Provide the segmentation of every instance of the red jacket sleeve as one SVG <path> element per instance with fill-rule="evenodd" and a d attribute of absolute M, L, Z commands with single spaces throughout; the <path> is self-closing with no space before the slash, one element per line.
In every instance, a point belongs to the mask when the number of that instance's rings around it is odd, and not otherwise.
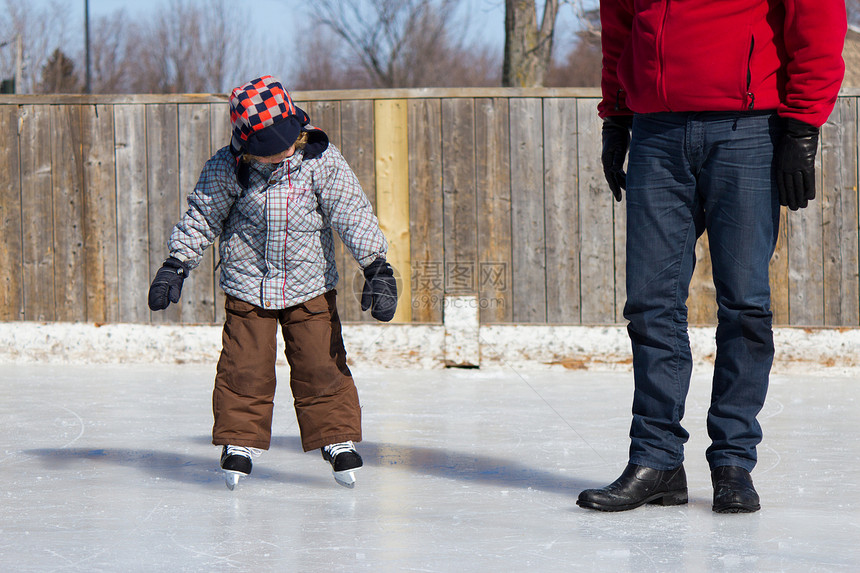
<path fill-rule="evenodd" d="M 844 75 L 845 68 L 842 53 L 847 27 L 846 7 L 844 0 L 785 0 L 784 42 L 786 50 L 786 74 L 785 95 L 777 111 L 781 116 L 794 118 L 816 126 L 822 125 L 833 110 Z"/>
<path fill-rule="evenodd" d="M 617 66 L 621 53 L 630 40 L 633 18 L 633 0 L 600 0 L 601 39 L 603 59 L 601 84 L 603 100 L 598 104 L 598 111 L 601 118 L 613 115 L 628 115 L 633 114 L 626 104 L 623 90 L 617 75 Z"/>

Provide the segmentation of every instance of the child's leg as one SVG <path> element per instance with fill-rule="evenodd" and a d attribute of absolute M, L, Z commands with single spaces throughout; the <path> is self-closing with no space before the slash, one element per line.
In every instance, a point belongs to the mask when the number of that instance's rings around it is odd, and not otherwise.
<path fill-rule="evenodd" d="M 223 334 L 223 347 L 218 364 L 213 397 L 213 410 L 215 421 L 213 429 L 213 445 L 235 445 L 268 449 L 270 444 L 273 407 L 276 384 L 275 369 L 276 351 L 277 311 L 268 311 L 229 296 L 226 302 L 226 319 Z"/>
<path fill-rule="evenodd" d="M 281 312 L 281 321 L 286 347 L 286 354 L 291 370 L 291 385 L 304 451 L 310 451 L 332 443 L 361 440 L 361 412 L 356 388 L 346 362 L 346 356 L 341 335 L 341 327 L 337 312 L 335 290 Z"/>

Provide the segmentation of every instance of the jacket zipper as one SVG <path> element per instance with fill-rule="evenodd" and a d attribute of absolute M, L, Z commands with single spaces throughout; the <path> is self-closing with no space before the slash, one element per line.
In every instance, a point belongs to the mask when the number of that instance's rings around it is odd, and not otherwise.
<path fill-rule="evenodd" d="M 751 64 L 754 48 L 754 36 L 751 36 L 750 44 L 750 48 L 748 57 L 747 68 L 747 72 L 746 95 L 749 101 L 748 108 L 750 111 L 754 110 L 755 100 L 755 94 L 750 90 L 751 84 Z"/>
<path fill-rule="evenodd" d="M 288 163 L 286 167 L 288 184 L 288 190 L 286 198 L 285 228 L 284 251 L 284 261 L 283 266 L 284 278 L 282 286 L 282 298 L 284 302 L 287 297 L 286 293 L 287 281 L 288 277 L 287 270 L 288 264 L 287 259 L 289 232 L 289 207 L 291 196 L 293 191 L 290 172 L 290 167 Z"/>
<path fill-rule="evenodd" d="M 667 98 L 665 86 L 665 79 L 664 75 L 665 63 L 663 43 L 663 39 L 666 22 L 668 18 L 669 4 L 670 0 L 665 0 L 664 4 L 660 30 L 659 31 L 657 40 L 658 60 L 659 69 L 658 70 L 658 90 L 667 108 L 671 111 Z"/>

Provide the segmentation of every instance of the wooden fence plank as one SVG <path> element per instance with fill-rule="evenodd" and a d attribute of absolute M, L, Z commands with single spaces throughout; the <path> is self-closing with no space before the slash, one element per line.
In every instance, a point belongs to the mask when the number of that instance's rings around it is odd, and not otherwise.
<path fill-rule="evenodd" d="M 21 186 L 24 191 L 21 196 L 22 214 L 24 307 L 24 320 L 47 321 L 56 320 L 56 307 L 54 295 L 54 264 L 52 178 L 51 151 L 52 139 L 50 106 L 44 105 L 22 106 L 20 146 Z"/>
<path fill-rule="evenodd" d="M 393 322 L 411 322 L 412 309 L 411 304 L 411 276 L 409 208 L 408 141 L 408 110 L 406 100 L 383 100 L 374 102 L 374 123 L 375 127 L 377 211 L 381 228 L 389 243 L 387 259 L 393 267 L 399 271 L 400 277 L 398 288 L 400 299 Z"/>
<path fill-rule="evenodd" d="M 712 325 L 717 323 L 717 314 L 716 291 L 713 280 L 709 241 L 706 231 L 698 240 L 695 247 L 696 264 L 690 283 L 687 301 L 688 315 L 688 323 L 692 325 Z"/>
<path fill-rule="evenodd" d="M 583 324 L 605 324 L 615 322 L 615 273 L 613 265 L 606 263 L 613 260 L 615 248 L 613 237 L 613 198 L 605 181 L 599 155 L 595 150 L 601 149 L 601 121 L 595 111 L 597 101 L 589 99 L 581 99 L 577 101 L 579 133 L 578 149 L 579 167 L 579 201 L 581 244 L 580 268 L 582 288 L 581 311 Z"/>
<path fill-rule="evenodd" d="M 857 108 L 855 99 L 839 99 L 827 123 L 822 128 L 822 182 L 820 198 L 823 211 L 823 239 L 824 261 L 823 281 L 824 299 L 824 324 L 829 326 L 860 325 L 860 291 L 858 287 L 858 216 L 857 177 Z"/>
<path fill-rule="evenodd" d="M 229 106 L 225 103 L 209 104 L 210 112 L 210 155 L 214 155 L 218 150 L 230 143 L 231 135 L 231 125 L 229 115 Z M 214 297 L 214 322 L 220 324 L 225 321 L 225 305 L 226 295 L 219 286 L 220 274 L 220 268 L 218 264 L 220 260 L 219 249 L 221 239 L 217 239 L 212 248 L 216 268 L 213 269 Z"/>
<path fill-rule="evenodd" d="M 627 217 L 627 204 L 625 199 L 619 202 L 613 199 L 614 255 L 614 322 L 621 324 L 627 324 L 623 313 L 627 298 L 626 287 Z M 602 148 L 592 148 L 591 154 L 600 154 Z M 591 114 L 597 114 L 596 107 L 591 110 Z M 604 179 L 605 189 L 611 193 Z M 602 121 L 600 125 L 602 130 Z M 625 162 L 625 171 L 627 167 Z"/>
<path fill-rule="evenodd" d="M 178 119 L 178 148 L 179 152 L 178 175 L 179 188 L 181 197 L 180 206 L 181 211 L 187 209 L 187 197 L 193 190 L 205 163 L 210 157 L 210 131 L 211 127 L 210 104 L 180 104 L 177 109 Z M 215 318 L 214 310 L 215 298 L 214 266 L 216 257 L 214 249 L 210 247 L 204 253 L 199 265 L 189 276 L 183 285 L 180 309 L 181 322 L 196 324 L 214 322 Z M 162 250 L 166 252 L 166 243 Z"/>
<path fill-rule="evenodd" d="M 20 320 L 24 318 L 24 290 L 23 277 L 22 232 L 21 175 L 19 167 L 19 139 L 18 135 L 19 113 L 18 106 L 0 106 L 0 132 L 6 139 L 6 144 L 0 147 L 0 162 L 5 168 L 0 170 L 0 321 Z"/>
<path fill-rule="evenodd" d="M 376 162 L 374 148 L 374 120 L 373 101 L 344 101 L 341 106 L 341 150 L 344 157 L 356 175 L 364 191 L 374 208 L 377 204 L 376 193 Z M 357 263 L 347 249 L 341 249 L 342 262 L 338 262 L 338 268 L 342 270 L 339 287 L 338 309 L 343 321 L 376 322 L 368 312 L 361 312 L 359 301 L 364 282 L 363 275 Z"/>
<path fill-rule="evenodd" d="M 788 214 L 789 287 L 790 305 L 789 310 L 790 324 L 800 326 L 821 326 L 824 322 L 823 268 L 822 203 L 820 198 L 809 203 L 808 207 Z M 821 190 L 821 152 L 816 154 L 816 188 Z"/>
<path fill-rule="evenodd" d="M 149 253 L 150 275 L 154 276 L 167 256 L 167 244 L 170 233 L 181 215 L 181 193 L 179 188 L 178 143 L 178 113 L 177 104 L 155 104 L 146 106 L 146 143 L 148 163 L 147 170 L 147 181 L 149 208 Z M 167 309 L 151 313 L 150 320 L 154 323 L 171 323 L 180 322 L 182 301 L 177 304 L 171 304 Z"/>
<path fill-rule="evenodd" d="M 85 266 L 85 280 L 87 321 L 99 323 L 119 321 L 118 265 L 117 252 L 115 156 L 113 105 L 94 104 L 82 106 L 81 112 L 82 136 Z"/>
<path fill-rule="evenodd" d="M 487 324 L 512 322 L 514 305 L 513 296 L 513 255 L 511 183 L 510 174 L 510 107 L 506 98 L 476 99 L 475 122 L 478 241 L 478 266 L 477 270 L 480 322 Z"/>
<path fill-rule="evenodd" d="M 627 213 L 625 200 L 618 202 L 613 200 L 614 268 L 614 323 L 627 324 L 623 312 L 626 301 L 626 248 L 627 226 Z M 606 190 L 611 193 L 607 185 Z M 597 149 L 592 152 L 597 153 Z"/>
<path fill-rule="evenodd" d="M 458 100 L 446 99 L 441 101 L 441 115 L 445 120 L 442 126 L 443 147 L 442 178 L 443 227 L 445 231 L 443 239 L 445 288 L 445 295 L 477 295 L 478 222 L 477 215 L 475 141 L 475 104 L 473 100 Z"/>
<path fill-rule="evenodd" d="M 117 213 L 118 282 L 120 322 L 149 323 L 149 310 L 147 304 L 148 287 L 156 271 L 150 269 L 147 185 L 147 160 L 145 107 L 138 105 L 116 105 L 114 111 L 116 159 Z M 163 259 L 164 245 L 161 249 Z"/>
<path fill-rule="evenodd" d="M 542 101 L 536 98 L 519 98 L 510 100 L 511 201 L 513 277 L 513 318 L 515 322 L 540 323 L 547 321 L 546 258 L 546 239 L 543 173 L 544 167 Z"/>
<path fill-rule="evenodd" d="M 553 324 L 580 324 L 580 276 L 579 259 L 580 255 L 579 202 L 577 192 L 577 100 L 567 99 L 545 99 L 544 104 L 544 141 L 547 271 L 547 322 Z"/>
<path fill-rule="evenodd" d="M 51 128 L 54 135 L 51 139 L 54 248 L 55 320 L 71 322 L 86 320 L 85 261 L 83 222 L 83 171 L 81 131 L 81 111 L 79 106 L 51 106 Z"/>
<path fill-rule="evenodd" d="M 771 295 L 771 308 L 773 315 L 773 325 L 778 326 L 789 325 L 789 293 L 788 236 L 788 211 L 785 207 L 780 210 L 779 233 L 777 243 L 774 254 L 770 261 L 769 272 Z"/>
<path fill-rule="evenodd" d="M 336 101 L 314 101 L 310 102 L 303 102 L 298 105 L 308 113 L 310 120 L 310 124 L 324 131 L 329 138 L 330 142 L 340 149 L 341 145 L 341 123 L 340 102 Z"/>
<path fill-rule="evenodd" d="M 440 200 L 442 185 L 442 148 L 441 101 L 437 99 L 417 99 L 409 102 L 408 124 L 410 220 L 410 253 L 412 273 L 412 301 L 402 301 L 412 303 L 412 322 L 442 323 L 442 308 L 444 292 L 443 228 L 443 206 Z"/>

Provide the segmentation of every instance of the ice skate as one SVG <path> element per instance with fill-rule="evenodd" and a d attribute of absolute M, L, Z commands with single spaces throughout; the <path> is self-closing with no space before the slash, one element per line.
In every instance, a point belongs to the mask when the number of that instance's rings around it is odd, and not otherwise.
<path fill-rule="evenodd" d="M 322 457 L 331 464 L 334 478 L 336 482 L 348 488 L 353 488 L 355 484 L 355 479 L 354 472 L 362 467 L 363 463 L 362 459 L 355 449 L 355 447 L 352 441 L 340 442 L 342 443 L 331 444 L 321 449 Z"/>
<path fill-rule="evenodd" d="M 240 477 L 246 477 L 251 473 L 252 467 L 252 457 L 258 457 L 262 452 L 260 449 L 240 446 L 226 445 L 223 448 L 220 463 L 221 467 L 224 472 L 226 484 L 229 490 L 233 490 L 238 482 Z"/>

